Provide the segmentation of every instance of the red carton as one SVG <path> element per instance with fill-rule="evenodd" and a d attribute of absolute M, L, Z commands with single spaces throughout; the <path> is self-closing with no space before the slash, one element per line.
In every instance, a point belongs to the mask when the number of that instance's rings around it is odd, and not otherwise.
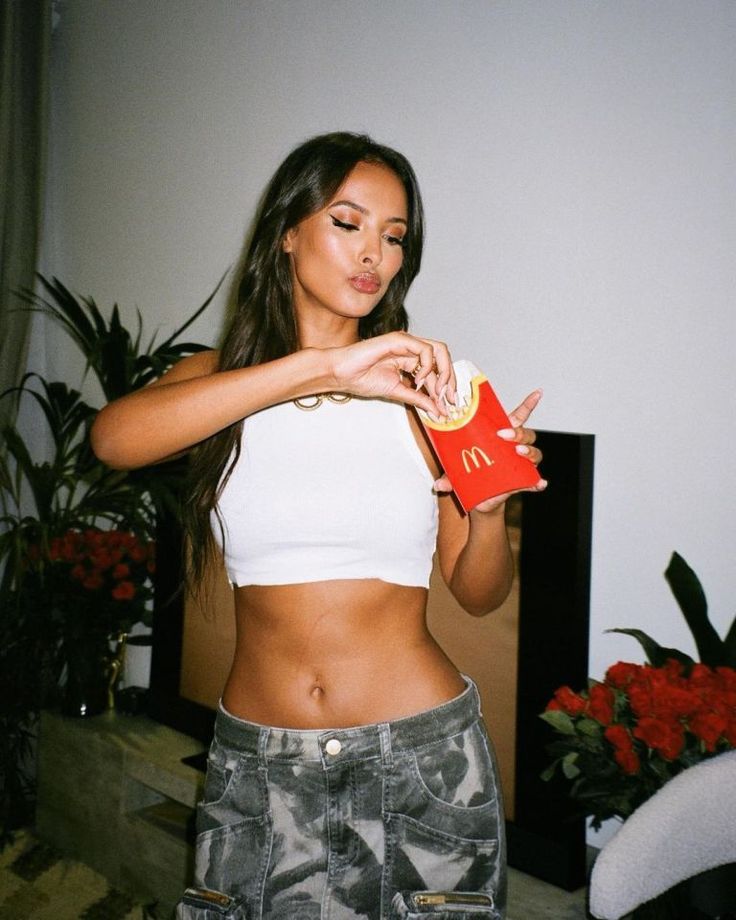
<path fill-rule="evenodd" d="M 534 463 L 516 452 L 516 444 L 498 437 L 497 430 L 512 427 L 509 419 L 485 376 L 470 361 L 456 361 L 454 365 L 458 390 L 457 407 L 450 406 L 451 417 L 435 421 L 420 409 L 419 416 L 441 465 L 448 478 L 463 509 L 467 512 L 484 500 L 504 493 L 531 487 L 537 484 L 541 478 Z"/>

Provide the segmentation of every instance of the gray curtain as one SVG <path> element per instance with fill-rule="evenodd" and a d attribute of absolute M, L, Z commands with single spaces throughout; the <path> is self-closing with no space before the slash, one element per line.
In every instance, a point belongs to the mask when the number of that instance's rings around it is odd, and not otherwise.
<path fill-rule="evenodd" d="M 48 81 L 51 23 L 51 0 L 0 0 L 0 392 L 17 384 L 25 370 L 31 314 L 17 310 L 21 302 L 14 292 L 20 289 L 33 287 L 41 219 L 46 137 Z M 14 399 L 0 399 L 0 424 L 10 420 L 13 413 Z"/>

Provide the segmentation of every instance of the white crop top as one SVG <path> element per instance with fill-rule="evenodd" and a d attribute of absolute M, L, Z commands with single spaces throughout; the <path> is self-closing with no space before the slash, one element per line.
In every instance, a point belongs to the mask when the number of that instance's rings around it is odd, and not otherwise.
<path fill-rule="evenodd" d="M 427 587 L 436 543 L 438 512 L 432 477 L 411 429 L 404 406 L 379 399 L 355 399 L 337 404 L 325 399 L 317 409 L 305 412 L 290 401 L 258 412 L 244 420 L 241 453 L 217 503 L 224 528 L 224 559 L 230 581 L 236 586 L 288 584 L 338 579 L 375 578 L 402 585 Z M 220 525 L 213 511 L 212 524 L 216 541 L 221 542 Z"/>

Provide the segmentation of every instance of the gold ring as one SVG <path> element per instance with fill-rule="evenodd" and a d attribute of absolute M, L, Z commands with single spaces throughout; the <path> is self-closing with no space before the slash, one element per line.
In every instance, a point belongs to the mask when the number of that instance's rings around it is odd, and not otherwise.
<path fill-rule="evenodd" d="M 416 377 L 419 372 L 421 371 L 422 367 L 421 359 L 420 358 L 417 362 L 416 366 L 414 368 L 411 373 L 412 376 Z"/>

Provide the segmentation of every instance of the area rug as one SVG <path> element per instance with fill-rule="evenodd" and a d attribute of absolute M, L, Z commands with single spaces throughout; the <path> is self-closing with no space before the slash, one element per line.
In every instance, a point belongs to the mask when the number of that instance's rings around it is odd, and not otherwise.
<path fill-rule="evenodd" d="M 15 841 L 0 852 L 0 920 L 164 920 L 164 914 L 157 912 L 157 904 L 143 905 L 126 893 L 113 888 L 104 877 L 83 864 L 68 859 L 27 832 L 18 832 Z"/>

